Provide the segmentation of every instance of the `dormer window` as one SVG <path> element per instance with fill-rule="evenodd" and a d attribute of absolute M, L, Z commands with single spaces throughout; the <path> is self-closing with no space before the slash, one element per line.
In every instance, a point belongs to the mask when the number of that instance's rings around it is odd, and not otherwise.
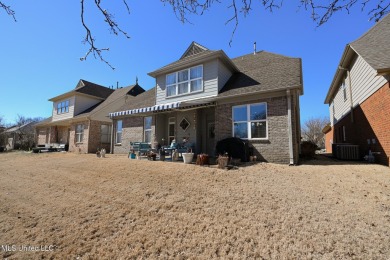
<path fill-rule="evenodd" d="M 188 69 L 169 74 L 166 77 L 166 97 L 178 96 L 196 92 L 201 92 L 203 89 L 203 65 L 199 65 Z"/>
<path fill-rule="evenodd" d="M 59 114 L 68 113 L 69 111 L 69 100 L 64 101 L 60 102 L 57 105 L 57 114 Z"/>

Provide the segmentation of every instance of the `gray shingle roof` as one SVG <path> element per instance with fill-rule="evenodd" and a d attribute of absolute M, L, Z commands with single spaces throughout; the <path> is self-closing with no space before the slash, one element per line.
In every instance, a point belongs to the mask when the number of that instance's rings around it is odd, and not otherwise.
<path fill-rule="evenodd" d="M 255 53 L 256 55 L 252 54 L 254 53 L 231 59 L 240 71 L 232 76 L 221 90 L 218 96 L 222 97 L 234 95 L 242 95 L 254 92 L 262 92 L 284 90 L 288 88 L 299 88 L 303 90 L 302 79 L 301 59 L 288 57 L 263 51 Z"/>
<path fill-rule="evenodd" d="M 113 90 L 114 92 L 103 101 L 89 108 L 75 116 L 74 118 L 79 117 L 83 117 L 88 116 L 96 112 L 97 112 L 104 107 L 117 100 L 123 96 L 128 95 L 134 96 L 135 95 L 146 91 L 138 85 L 132 85 L 130 86 Z M 128 99 L 131 100 L 132 98 Z"/>
<path fill-rule="evenodd" d="M 84 86 L 79 86 L 75 88 L 76 93 L 77 92 L 86 94 L 94 96 L 101 98 L 106 98 L 114 92 L 114 90 L 97 84 L 85 80 L 81 80 L 84 84 Z"/>
<path fill-rule="evenodd" d="M 72 94 L 81 93 L 93 96 L 104 99 L 108 97 L 110 94 L 114 92 L 114 90 L 94 83 L 84 80 L 80 79 L 75 89 L 64 93 L 48 100 L 50 101 L 54 101 L 70 95 Z"/>
<path fill-rule="evenodd" d="M 362 36 L 358 39 L 350 44 L 351 47 L 368 63 L 376 70 L 386 69 L 390 69 L 390 14 L 385 17 Z"/>
<path fill-rule="evenodd" d="M 140 108 L 148 107 L 152 106 L 156 104 L 156 89 L 155 87 L 127 100 L 127 103 L 120 108 L 116 111 L 111 111 L 113 112 L 129 110 Z"/>
<path fill-rule="evenodd" d="M 211 54 L 219 52 L 217 51 L 206 50 L 189 56 L 184 57 L 178 60 L 160 68 L 155 71 L 148 73 L 148 75 L 150 75 L 154 77 L 155 75 L 168 70 L 173 70 L 180 69 L 180 67 L 184 66 L 193 61 L 198 60 L 202 61 L 204 59 L 208 58 Z"/>

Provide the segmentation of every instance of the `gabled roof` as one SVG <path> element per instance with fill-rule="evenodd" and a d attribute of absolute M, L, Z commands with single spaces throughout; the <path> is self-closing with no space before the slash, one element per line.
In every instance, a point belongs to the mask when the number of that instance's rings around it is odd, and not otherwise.
<path fill-rule="evenodd" d="M 52 117 L 49 117 L 45 119 L 35 124 L 34 123 L 34 127 L 37 127 L 45 125 L 48 123 L 50 123 L 52 121 Z"/>
<path fill-rule="evenodd" d="M 74 118 L 81 117 L 87 117 L 97 112 L 108 105 L 116 101 L 120 98 L 126 95 L 135 96 L 139 95 L 144 92 L 145 92 L 145 90 L 137 84 L 126 87 L 113 90 L 115 91 L 103 101 L 83 111 L 77 115 L 74 116 Z"/>
<path fill-rule="evenodd" d="M 302 63 L 300 58 L 293 58 L 263 51 L 261 51 L 254 54 L 253 53 L 231 59 L 240 71 L 232 75 L 232 76 L 221 90 L 218 96 L 220 97 L 224 97 L 236 95 L 243 95 L 255 92 L 262 92 L 277 91 L 296 88 L 300 89 L 303 95 Z"/>
<path fill-rule="evenodd" d="M 350 45 L 358 55 L 359 55 L 373 68 L 379 73 L 384 70 L 390 70 L 390 14 L 389 14 L 376 24 L 368 31 L 358 39 L 350 44 Z"/>
<path fill-rule="evenodd" d="M 207 48 L 193 41 L 191 44 L 183 54 L 180 59 L 180 60 L 200 53 L 208 50 Z"/>
<path fill-rule="evenodd" d="M 372 68 L 376 70 L 378 74 L 383 74 L 390 73 L 390 15 L 386 15 L 381 21 L 376 24 L 368 31 L 358 39 L 351 43 L 346 45 L 343 53 L 328 91 L 324 102 L 326 105 L 330 103 L 335 92 L 337 91 L 339 82 L 344 76 L 345 72 L 345 68 L 348 68 L 354 55 L 360 55 Z"/>
<path fill-rule="evenodd" d="M 67 97 L 71 95 L 76 95 L 74 94 L 80 93 L 98 98 L 103 99 L 107 98 L 112 92 L 113 94 L 114 90 L 94 83 L 81 79 L 77 84 L 75 89 L 52 98 L 48 100 L 51 101 L 56 101 Z"/>
<path fill-rule="evenodd" d="M 214 51 L 208 49 L 204 47 L 197 43 L 193 42 L 190 45 L 184 53 L 179 60 L 178 60 L 147 74 L 153 77 L 156 77 L 162 74 L 166 74 L 188 68 L 188 67 L 197 65 L 204 62 L 214 59 L 220 59 L 227 67 L 233 71 L 238 71 L 238 69 L 228 56 L 222 50 Z"/>
<path fill-rule="evenodd" d="M 21 126 L 17 125 L 7 128 L 4 132 L 6 133 L 10 133 L 17 132 L 23 129 L 31 126 L 35 124 L 36 122 L 37 121 L 32 121 L 27 123 L 26 123 L 22 125 Z"/>
<path fill-rule="evenodd" d="M 154 87 L 128 100 L 128 102 L 121 107 L 116 111 L 111 111 L 114 112 L 128 110 L 152 106 L 156 104 L 156 87 Z"/>

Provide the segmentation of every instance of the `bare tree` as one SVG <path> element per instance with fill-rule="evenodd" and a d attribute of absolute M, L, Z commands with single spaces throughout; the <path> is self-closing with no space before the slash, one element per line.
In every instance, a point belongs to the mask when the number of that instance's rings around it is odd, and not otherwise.
<path fill-rule="evenodd" d="M 35 142 L 35 133 L 34 124 L 42 120 L 42 118 L 38 117 L 34 118 L 26 117 L 18 114 L 16 120 L 15 119 L 16 124 L 15 127 L 16 127 L 10 134 L 9 132 L 7 137 L 12 138 L 14 143 L 15 149 L 28 149 L 33 147 Z"/>
<path fill-rule="evenodd" d="M 3 151 L 4 149 L 6 137 L 4 133 L 5 129 L 5 124 L 3 116 L 0 115 L 0 151 Z"/>
<path fill-rule="evenodd" d="M 82 43 L 89 45 L 89 49 L 85 55 L 79 59 L 82 61 L 86 60 L 88 56 L 92 53 L 95 59 L 99 57 L 101 61 L 105 62 L 111 69 L 115 69 L 108 61 L 103 58 L 102 53 L 104 51 L 109 51 L 109 48 L 100 48 L 95 45 L 95 40 L 89 27 L 85 21 L 85 6 L 84 4 L 85 0 L 81 0 L 81 20 L 82 24 L 86 31 L 86 35 Z M 121 34 L 125 36 L 128 40 L 130 37 L 124 30 L 122 30 L 114 19 L 114 15 L 107 10 L 102 7 L 100 0 L 94 0 L 95 6 L 99 11 L 102 15 L 104 20 L 108 25 L 111 32 L 115 35 Z M 130 14 L 130 10 L 126 0 L 122 0 L 124 5 L 126 8 L 128 13 Z"/>
<path fill-rule="evenodd" d="M 390 0 L 332 0 L 328 1 L 314 0 L 297 0 L 298 7 L 310 12 L 312 20 L 320 26 L 327 22 L 336 12 L 343 11 L 350 13 L 351 8 L 359 5 L 362 11 L 368 8 L 368 15 L 371 20 L 379 21 L 384 16 L 390 12 Z M 164 5 L 167 4 L 172 7 L 174 13 L 181 22 L 189 22 L 188 15 L 203 15 L 205 11 L 209 10 L 212 5 L 226 3 L 219 0 L 160 0 Z M 104 62 L 111 68 L 115 68 L 103 57 L 102 53 L 109 50 L 109 48 L 102 48 L 97 46 L 89 25 L 85 20 L 85 5 L 86 0 L 80 0 L 81 6 L 81 22 L 86 32 L 83 42 L 89 46 L 88 50 L 84 56 L 79 59 L 85 61 L 90 54 Z M 227 8 L 231 10 L 231 18 L 226 21 L 225 24 L 234 23 L 234 27 L 229 44 L 231 44 L 235 33 L 238 27 L 240 19 L 259 7 L 254 7 L 255 3 L 250 0 L 229 0 Z M 100 13 L 104 21 L 109 27 L 110 31 L 116 35 L 121 34 L 127 38 L 131 38 L 125 31 L 120 28 L 118 24 L 114 19 L 114 15 L 102 6 L 101 0 L 94 0 L 94 5 Z M 271 12 L 282 7 L 283 0 L 260 0 L 260 7 Z M 12 8 L 4 3 L 4 1 L 0 1 L 0 9 L 2 9 L 16 21 L 15 12 Z M 130 8 L 125 0 L 121 0 L 128 13 L 130 14 Z M 114 5 L 110 1 L 107 5 Z"/>
<path fill-rule="evenodd" d="M 324 148 L 325 146 L 324 133 L 323 135 L 322 129 L 329 123 L 329 119 L 326 117 L 314 117 L 316 118 L 311 118 L 305 121 L 304 125 L 302 127 L 302 136 L 305 141 L 309 141 L 314 143 L 315 144 L 320 148 Z"/>

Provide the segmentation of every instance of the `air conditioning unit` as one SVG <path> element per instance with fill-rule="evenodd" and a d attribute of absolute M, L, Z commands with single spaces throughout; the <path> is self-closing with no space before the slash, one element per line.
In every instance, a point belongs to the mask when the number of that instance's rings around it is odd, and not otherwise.
<path fill-rule="evenodd" d="M 345 160 L 359 160 L 360 158 L 359 151 L 359 147 L 358 145 L 344 144 L 335 144 L 334 156 L 338 159 Z"/>

